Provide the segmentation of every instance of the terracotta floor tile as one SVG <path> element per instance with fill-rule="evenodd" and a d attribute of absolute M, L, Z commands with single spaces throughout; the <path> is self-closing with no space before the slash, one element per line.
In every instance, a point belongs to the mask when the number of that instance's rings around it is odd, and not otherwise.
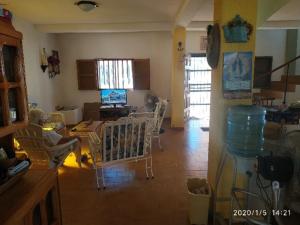
<path fill-rule="evenodd" d="M 96 187 L 95 172 L 90 163 L 85 164 L 82 168 L 77 168 L 68 162 L 73 160 L 74 156 L 67 160 L 66 165 L 60 169 L 60 174 L 59 179 L 61 192 L 63 223 L 65 225 L 178 225 L 184 225 L 188 224 L 187 209 L 187 193 L 186 180 L 191 177 L 197 177 L 206 178 L 207 174 L 207 160 L 208 132 L 202 132 L 197 123 L 190 121 L 182 131 L 170 129 L 169 124 L 164 124 L 165 132 L 162 136 L 161 141 L 164 150 L 162 152 L 155 143 L 153 150 L 153 162 L 155 178 L 146 181 L 144 162 L 133 163 L 116 165 L 112 167 L 106 168 L 104 172 L 108 189 L 97 191 Z M 87 146 L 83 144 L 83 152 L 88 153 Z"/>

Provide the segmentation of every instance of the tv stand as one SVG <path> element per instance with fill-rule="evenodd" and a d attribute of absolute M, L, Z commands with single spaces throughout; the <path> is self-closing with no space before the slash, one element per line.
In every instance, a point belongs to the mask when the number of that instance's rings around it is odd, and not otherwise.
<path fill-rule="evenodd" d="M 132 109 L 132 107 L 127 105 L 122 106 L 124 105 L 113 104 L 112 107 L 102 106 L 99 108 L 100 118 L 101 121 L 112 120 L 116 120 L 121 117 L 125 117 L 129 115 Z"/>

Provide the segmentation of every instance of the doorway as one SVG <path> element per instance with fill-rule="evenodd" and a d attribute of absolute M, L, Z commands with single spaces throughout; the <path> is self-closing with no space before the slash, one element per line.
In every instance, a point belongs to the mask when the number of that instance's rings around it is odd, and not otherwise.
<path fill-rule="evenodd" d="M 188 91 L 187 98 L 187 102 L 189 103 L 188 108 L 189 109 L 188 118 L 191 119 L 198 120 L 200 127 L 208 130 L 209 126 L 210 112 L 210 104 L 211 82 L 211 68 L 207 62 L 206 54 L 192 54 L 187 64 L 186 69 L 186 79 L 185 84 L 186 82 Z"/>

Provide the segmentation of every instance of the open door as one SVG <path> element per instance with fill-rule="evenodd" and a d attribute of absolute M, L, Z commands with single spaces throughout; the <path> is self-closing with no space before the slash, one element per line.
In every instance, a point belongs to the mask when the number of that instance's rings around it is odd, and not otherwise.
<path fill-rule="evenodd" d="M 186 88 L 185 93 L 186 111 L 188 111 L 188 119 L 194 119 L 199 120 L 201 127 L 208 129 L 209 125 L 210 111 L 210 104 L 211 82 L 211 69 L 207 62 L 206 54 L 192 54 L 190 58 L 190 62 L 188 66 L 186 66 L 185 77 L 185 84 Z"/>

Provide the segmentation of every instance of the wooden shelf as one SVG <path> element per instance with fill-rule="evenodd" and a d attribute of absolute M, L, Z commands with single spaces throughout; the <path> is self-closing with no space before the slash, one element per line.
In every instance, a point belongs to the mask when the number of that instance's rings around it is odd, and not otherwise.
<path fill-rule="evenodd" d="M 22 34 L 14 29 L 11 22 L 0 18 L 0 64 L 2 69 L 0 71 L 0 147 L 6 146 L 7 147 L 13 149 L 13 145 L 7 145 L 7 143 L 12 143 L 12 134 L 18 129 L 22 128 L 27 125 L 28 116 L 27 107 L 27 97 L 25 79 L 24 61 L 23 57 L 22 40 Z M 16 122 L 10 122 L 16 119 Z M 6 136 L 8 140 L 5 140 Z"/>
<path fill-rule="evenodd" d="M 20 121 L 14 122 L 7 126 L 1 127 L 0 128 L 0 137 L 3 137 L 10 134 L 15 132 L 16 130 L 21 129 L 27 126 L 28 121 L 27 120 L 25 121 Z"/>

